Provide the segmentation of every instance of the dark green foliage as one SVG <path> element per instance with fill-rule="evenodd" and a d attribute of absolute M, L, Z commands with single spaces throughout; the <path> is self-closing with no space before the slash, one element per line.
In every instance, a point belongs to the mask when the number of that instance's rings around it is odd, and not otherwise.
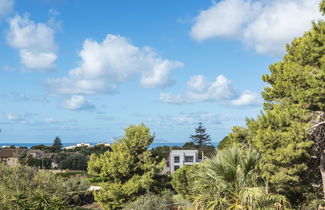
<path fill-rule="evenodd" d="M 189 200 L 192 194 L 192 188 L 194 183 L 196 170 L 197 171 L 201 169 L 200 168 L 199 165 L 187 165 L 189 166 L 184 166 L 176 171 L 172 174 L 172 179 L 171 183 L 175 191 L 179 194 L 184 198 Z"/>
<path fill-rule="evenodd" d="M 57 150 L 55 151 L 60 151 L 62 149 L 63 145 L 61 141 L 60 137 L 57 136 L 54 140 L 53 143 L 52 147 L 53 147 Z"/>
<path fill-rule="evenodd" d="M 152 152 L 152 156 L 157 158 L 158 161 L 161 161 L 165 159 L 166 160 L 168 160 L 170 151 L 171 151 L 171 147 L 167 146 L 159 146 L 157 147 L 156 147 L 151 150 Z"/>
<path fill-rule="evenodd" d="M 67 158 L 62 161 L 62 169 L 77 170 L 87 170 L 87 167 L 88 157 L 82 154 L 80 154 L 76 153 L 76 154 L 69 155 Z"/>
<path fill-rule="evenodd" d="M 37 149 L 41 150 L 45 152 L 52 153 L 57 151 L 57 148 L 52 146 L 48 146 L 41 144 L 39 145 L 35 145 L 30 148 L 33 149 Z"/>
<path fill-rule="evenodd" d="M 164 174 L 156 174 L 153 179 L 154 179 L 154 181 L 152 185 L 149 190 L 150 192 L 159 193 L 163 190 L 173 190 L 173 188 L 171 184 L 171 180 L 172 180 L 171 176 Z"/>
<path fill-rule="evenodd" d="M 98 154 L 102 154 L 108 151 L 112 151 L 111 147 L 110 146 L 100 145 L 96 145 L 92 147 L 81 146 L 83 147 L 76 147 L 71 151 L 76 152 L 83 154 L 84 155 L 88 155 L 95 154 L 93 153 L 100 155 Z"/>
<path fill-rule="evenodd" d="M 127 210 L 171 210 L 173 206 L 173 200 L 172 198 L 173 194 L 169 191 L 168 191 L 156 196 L 155 194 L 149 193 L 140 197 L 135 201 L 130 203 L 124 208 L 122 209 Z"/>
<path fill-rule="evenodd" d="M 30 155 L 28 156 L 22 160 L 20 161 L 24 164 L 28 166 L 35 167 L 43 169 L 50 169 L 51 167 L 51 163 L 52 161 L 50 159 L 46 158 L 34 158 L 34 157 Z"/>
<path fill-rule="evenodd" d="M 190 136 L 190 137 L 195 145 L 199 145 L 201 147 L 206 145 L 210 145 L 211 144 L 211 140 L 210 136 L 206 133 L 206 129 L 200 121 L 198 125 L 198 126 L 195 130 L 196 134 Z"/>
<path fill-rule="evenodd" d="M 199 146 L 195 144 L 193 143 L 195 142 L 186 142 L 182 147 L 182 149 L 189 150 L 193 150 L 198 149 Z"/>

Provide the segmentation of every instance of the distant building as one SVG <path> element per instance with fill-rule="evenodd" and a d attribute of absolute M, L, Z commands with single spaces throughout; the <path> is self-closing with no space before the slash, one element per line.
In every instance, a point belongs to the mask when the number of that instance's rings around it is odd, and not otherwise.
<path fill-rule="evenodd" d="M 25 151 L 26 153 L 26 149 L 21 149 L 15 148 L 17 149 L 4 149 L 0 150 L 0 162 L 3 162 L 10 166 L 15 166 L 19 164 L 19 158 Z"/>
<path fill-rule="evenodd" d="M 199 163 L 200 161 L 198 158 L 198 150 L 171 150 L 170 154 L 169 155 L 169 160 L 170 172 L 172 173 L 174 172 L 185 165 L 191 165 Z"/>
<path fill-rule="evenodd" d="M 67 146 L 63 148 L 67 150 L 72 150 L 76 148 L 76 146 Z"/>
<path fill-rule="evenodd" d="M 101 142 L 96 145 L 110 146 L 110 144 L 109 143 Z"/>
<path fill-rule="evenodd" d="M 42 150 L 36 149 L 29 149 L 29 151 L 28 149 L 26 153 L 28 157 L 29 156 L 32 156 L 33 158 L 40 159 L 43 157 L 44 153 Z"/>
<path fill-rule="evenodd" d="M 76 148 L 77 147 L 93 147 L 93 146 L 87 143 L 78 143 L 78 144 L 70 146 L 67 146 L 63 148 L 67 150 L 72 150 Z"/>
<path fill-rule="evenodd" d="M 75 146 L 77 147 L 93 147 L 93 146 L 87 143 L 80 143 Z"/>

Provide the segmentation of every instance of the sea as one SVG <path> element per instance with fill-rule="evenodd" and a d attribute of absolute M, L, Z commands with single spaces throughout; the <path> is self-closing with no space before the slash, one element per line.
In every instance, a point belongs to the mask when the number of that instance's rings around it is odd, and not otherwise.
<path fill-rule="evenodd" d="M 53 144 L 51 143 L 36 143 L 38 142 L 32 143 L 13 143 L 7 142 L 9 143 L 0 143 L 0 148 L 4 146 L 8 146 L 25 147 L 30 148 L 35 145 L 39 145 L 42 144 L 47 146 L 51 146 Z M 149 147 L 149 149 L 151 149 L 160 146 L 180 146 L 180 147 L 184 145 L 186 143 L 184 142 L 165 142 L 161 143 L 157 142 L 153 142 Z M 64 143 L 63 141 L 63 147 L 72 146 L 78 144 L 76 143 Z M 95 145 L 101 142 L 94 142 L 92 143 L 88 143 L 91 145 Z M 84 142 L 82 143 L 86 143 L 88 142 Z"/>

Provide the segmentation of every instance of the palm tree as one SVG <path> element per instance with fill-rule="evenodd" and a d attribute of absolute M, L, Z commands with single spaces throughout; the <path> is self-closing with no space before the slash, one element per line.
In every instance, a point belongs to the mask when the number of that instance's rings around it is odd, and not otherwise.
<path fill-rule="evenodd" d="M 194 193 L 194 204 L 197 209 L 210 209 L 214 210 L 221 209 L 237 210 L 264 209 L 285 209 L 289 208 L 289 204 L 284 196 L 273 194 L 270 193 L 264 181 L 260 176 L 257 167 L 260 161 L 260 154 L 256 151 L 252 149 L 241 149 L 237 147 L 233 147 L 228 149 L 220 151 L 213 157 L 208 159 L 202 163 L 202 170 L 197 172 L 193 188 Z"/>

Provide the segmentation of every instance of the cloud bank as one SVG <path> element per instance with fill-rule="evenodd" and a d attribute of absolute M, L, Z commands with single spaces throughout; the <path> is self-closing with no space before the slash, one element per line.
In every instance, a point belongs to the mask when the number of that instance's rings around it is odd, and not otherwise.
<path fill-rule="evenodd" d="M 238 39 L 248 46 L 254 49 L 257 53 L 266 54 L 272 54 L 279 55 L 283 53 L 285 49 L 285 44 L 290 42 L 294 38 L 300 36 L 311 27 L 311 21 L 322 18 L 319 8 L 320 0 L 274 0 L 270 1 L 254 0 L 223 0 L 217 3 L 215 1 L 210 8 L 202 11 L 196 18 L 190 34 L 196 41 L 202 41 L 213 38 L 233 38 Z"/>
<path fill-rule="evenodd" d="M 201 102 L 209 101 L 220 102 L 224 102 L 234 106 L 240 107 L 247 106 L 255 106 L 260 104 L 260 100 L 257 94 L 250 91 L 245 91 L 241 94 L 238 94 L 233 87 L 229 79 L 222 75 L 217 76 L 214 82 L 208 82 L 203 75 L 196 75 L 191 77 L 187 84 L 187 92 L 183 94 L 179 94 L 161 93 L 160 96 L 160 100 L 163 102 L 173 104 L 181 104 Z"/>

